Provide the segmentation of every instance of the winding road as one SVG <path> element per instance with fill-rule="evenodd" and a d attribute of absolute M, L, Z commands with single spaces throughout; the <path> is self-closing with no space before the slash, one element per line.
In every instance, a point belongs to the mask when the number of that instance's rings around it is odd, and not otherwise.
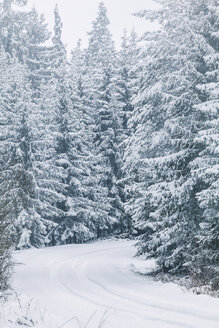
<path fill-rule="evenodd" d="M 133 268 L 145 266 L 145 262 L 133 257 L 135 251 L 132 241 L 122 241 L 109 240 L 81 245 L 71 245 L 41 249 L 34 249 L 16 252 L 15 258 L 18 263 L 15 274 L 14 283 L 16 289 L 33 299 L 53 318 L 53 328 L 60 328 L 219 328 L 219 300 L 205 295 L 195 295 L 190 292 L 184 291 L 178 286 L 172 283 L 164 284 L 160 282 L 155 282 L 148 278 L 143 278 L 133 272 Z"/>

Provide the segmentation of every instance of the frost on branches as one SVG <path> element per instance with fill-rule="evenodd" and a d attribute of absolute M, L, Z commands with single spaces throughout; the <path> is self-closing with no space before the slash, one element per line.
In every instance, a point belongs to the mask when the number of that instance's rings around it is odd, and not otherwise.
<path fill-rule="evenodd" d="M 104 3 L 100 2 L 97 15 L 92 24 L 87 47 L 82 49 L 80 40 L 68 59 L 62 39 L 62 24 L 57 5 L 54 11 L 54 30 L 49 32 L 44 18 L 34 8 L 30 11 L 22 8 L 28 1 L 12 1 L 4 0 L 0 9 L 0 228 L 0 293 L 7 285 L 2 274 L 10 265 L 10 246 L 3 235 L 9 234 L 11 242 L 17 249 L 78 243 L 112 235 L 131 237 L 138 234 L 137 253 L 156 261 L 156 274 L 189 277 L 193 286 L 203 286 L 207 291 L 218 290 L 219 204 L 219 83 L 218 79 L 219 59 L 219 23 L 218 0 L 157 0 L 158 10 L 142 11 L 136 15 L 151 22 L 158 21 L 160 29 L 154 32 L 146 32 L 140 39 L 134 31 L 123 33 L 120 50 L 116 50 L 110 31 L 109 21 Z M 21 6 L 17 11 L 15 4 Z"/>

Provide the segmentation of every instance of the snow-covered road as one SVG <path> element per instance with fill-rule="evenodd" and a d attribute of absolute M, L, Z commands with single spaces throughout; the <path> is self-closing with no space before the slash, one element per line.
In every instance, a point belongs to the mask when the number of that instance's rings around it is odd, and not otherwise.
<path fill-rule="evenodd" d="M 117 241 L 109 240 L 83 245 L 72 245 L 35 250 L 31 250 L 16 252 L 15 259 L 22 264 L 16 266 L 14 281 L 15 287 L 23 294 L 36 301 L 40 308 L 45 310 L 52 320 L 52 324 L 48 322 L 48 327 L 59 328 L 139 328 L 219 328 L 219 300 L 204 295 L 198 296 L 183 291 L 179 286 L 172 284 L 164 284 L 160 282 L 155 282 L 150 279 L 142 278 L 134 273 L 132 268 L 141 266 L 144 262 L 133 257 L 135 250 L 131 241 Z"/>

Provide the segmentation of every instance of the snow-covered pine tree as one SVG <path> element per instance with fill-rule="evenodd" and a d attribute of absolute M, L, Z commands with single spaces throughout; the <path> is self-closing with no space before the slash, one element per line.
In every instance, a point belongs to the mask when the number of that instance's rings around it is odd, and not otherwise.
<path fill-rule="evenodd" d="M 127 124 L 129 119 L 132 115 L 133 109 L 132 99 L 134 94 L 135 88 L 135 82 L 136 80 L 135 71 L 137 63 L 138 48 L 137 35 L 133 29 L 130 35 L 128 35 L 125 29 L 122 38 L 121 49 L 118 55 L 118 65 L 117 74 L 115 79 L 116 89 L 116 94 L 119 105 L 120 103 L 121 111 L 120 116 L 122 120 L 122 129 L 121 134 L 124 135 L 120 138 L 124 139 L 126 135 L 130 134 Z"/>
<path fill-rule="evenodd" d="M 62 25 L 57 8 L 55 10 L 55 23 L 53 43 L 54 47 L 51 53 L 52 63 L 51 67 L 53 76 L 50 82 L 52 87 L 46 87 L 47 91 L 46 93 L 49 100 L 47 103 L 50 109 L 50 132 L 52 143 L 50 152 L 51 156 L 47 161 L 50 171 L 54 172 L 48 190 L 53 189 L 54 195 L 60 197 L 60 200 L 54 198 L 54 211 L 56 207 L 58 209 L 50 219 L 57 225 L 50 232 L 47 237 L 47 243 L 54 245 L 85 241 L 95 237 L 90 228 L 93 226 L 91 206 L 87 197 L 86 199 L 86 186 L 83 180 L 88 175 L 87 158 L 85 151 L 87 147 L 86 142 L 84 120 L 79 88 L 76 80 L 77 76 L 73 77 L 69 66 L 66 60 L 66 53 L 61 39 Z M 50 89 L 53 89 L 53 93 L 49 96 Z"/>
<path fill-rule="evenodd" d="M 85 57 L 86 51 L 85 49 L 81 49 L 81 39 L 79 39 L 77 43 L 77 45 L 71 52 L 70 68 L 71 74 L 72 84 L 75 85 L 79 92 L 80 99 L 81 97 L 82 99 L 85 93 L 86 75 L 86 70 Z"/>
<path fill-rule="evenodd" d="M 33 97 L 37 99 L 40 97 L 39 91 L 41 83 L 47 82 L 51 79 L 52 73 L 52 69 L 54 57 L 53 53 L 55 48 L 52 46 L 46 46 L 45 43 L 49 40 L 50 34 L 47 27 L 44 16 L 39 14 L 34 7 L 32 10 L 26 13 L 26 21 L 24 27 L 26 34 L 26 39 L 23 43 L 23 48 L 25 45 L 26 51 L 25 61 L 29 69 L 29 78 L 31 85 L 33 91 L 34 89 Z"/>
<path fill-rule="evenodd" d="M 219 23 L 218 6 L 216 1 L 205 1 L 196 4 L 194 8 L 200 14 L 195 17 L 198 30 L 204 35 L 206 42 L 211 46 L 204 58 L 202 68 L 205 73 L 206 78 L 203 84 L 196 86 L 201 93 L 201 103 L 195 106 L 196 110 L 200 113 L 200 120 L 201 126 L 200 130 L 195 138 L 195 140 L 203 145 L 203 150 L 193 163 L 193 175 L 200 187 L 196 195 L 199 205 L 202 210 L 202 215 L 199 219 L 199 224 L 192 253 L 193 255 L 189 266 L 196 283 L 200 285 L 204 284 L 211 290 L 218 290 L 219 286 L 218 264 L 219 264 L 219 163 L 219 54 L 219 36 L 218 32 L 219 28 Z"/>
<path fill-rule="evenodd" d="M 48 224 L 39 216 L 35 208 L 37 200 L 35 178 L 33 172 L 33 159 L 32 138 L 30 126 L 35 123 L 31 122 L 30 114 L 33 109 L 31 99 L 31 92 L 28 84 L 26 72 L 27 68 L 21 66 L 16 59 L 11 59 L 6 54 L 2 54 L 3 60 L 1 63 L 1 98 L 0 103 L 1 109 L 0 113 L 1 121 L 1 131 L 0 135 L 1 141 L 0 145 L 1 151 L 1 176 L 0 180 L 1 188 L 1 204 L 2 210 L 6 215 L 5 219 L 10 225 L 10 235 L 14 244 L 19 248 L 27 247 L 33 245 L 38 246 L 42 245 L 43 236 L 47 234 L 47 228 Z"/>
<path fill-rule="evenodd" d="M 94 131 L 95 133 L 94 144 L 98 161 L 98 176 L 96 176 L 97 182 L 102 188 L 102 195 L 106 195 L 106 200 L 105 205 L 109 216 L 100 218 L 104 224 L 106 232 L 110 232 L 116 224 L 119 226 L 121 213 L 120 198 L 117 184 L 118 164 L 117 160 L 118 144 L 118 134 L 120 122 L 116 110 L 115 105 L 112 101 L 112 82 L 115 72 L 115 67 L 117 64 L 116 54 L 113 41 L 108 27 L 109 21 L 107 15 L 107 11 L 102 1 L 99 5 L 99 9 L 97 17 L 93 22 L 91 31 L 89 34 L 89 44 L 86 55 L 88 75 L 87 90 L 87 96 L 90 101 L 91 110 L 95 123 Z M 99 230 L 98 235 L 103 234 Z"/>
<path fill-rule="evenodd" d="M 48 164 L 51 153 L 51 147 L 52 141 L 51 134 L 46 135 L 47 131 L 46 126 L 51 118 L 53 111 L 50 114 L 46 112 L 45 108 L 48 103 L 47 98 L 45 101 L 45 93 L 41 92 L 41 83 L 45 84 L 51 79 L 54 56 L 54 47 L 47 47 L 42 44 L 49 39 L 49 35 L 44 17 L 39 15 L 35 9 L 28 11 L 16 11 L 12 6 L 13 0 L 10 4 L 4 7 L 1 17 L 1 27 L 3 45 L 6 50 L 12 56 L 17 57 L 20 62 L 27 65 L 23 69 L 23 76 L 28 86 L 28 79 L 31 83 L 31 89 L 23 91 L 23 107 L 18 116 L 24 113 L 23 117 L 14 127 L 20 128 L 21 134 L 26 133 L 23 137 L 23 150 L 31 152 L 31 158 L 27 171 L 29 175 L 27 179 L 32 186 L 32 195 L 29 203 L 27 216 L 22 211 L 21 216 L 13 215 L 13 211 L 11 212 L 13 219 L 17 216 L 13 231 L 14 237 L 14 242 L 18 248 L 27 247 L 32 245 L 38 247 L 44 244 L 45 237 L 55 224 L 49 219 L 59 212 L 54 205 L 54 198 L 60 201 L 60 195 L 54 192 L 54 186 L 51 182 L 52 171 Z M 24 194 L 24 199 L 28 200 L 28 195 Z M 51 99 L 52 86 L 49 95 Z M 16 139 L 12 142 L 19 144 Z M 11 47 L 6 47 L 7 44 L 11 44 Z M 6 21 L 6 27 L 2 24 Z M 10 34 L 8 30 L 14 32 Z M 24 97 L 28 92 L 28 97 Z M 57 171 L 53 174 L 57 176 Z M 10 109 L 7 110 L 9 115 Z M 29 156 L 23 155 L 27 158 Z"/>
<path fill-rule="evenodd" d="M 48 79 L 51 75 L 50 71 L 51 65 L 51 51 L 54 51 L 54 47 L 47 47 L 43 44 L 49 39 L 50 35 L 48 31 L 44 16 L 38 14 L 34 7 L 31 11 L 21 10 L 17 10 L 13 5 L 19 5 L 24 6 L 27 2 L 26 0 L 16 1 L 17 0 L 12 1 L 4 0 L 0 13 L 0 43 L 4 50 L 12 56 L 18 58 L 19 62 L 24 63 L 29 67 L 29 78 L 33 88 L 36 92 L 36 96 L 42 79 Z"/>
<path fill-rule="evenodd" d="M 25 13 L 21 11 L 14 10 L 13 5 L 17 5 L 22 6 L 26 5 L 27 0 L 4 0 L 0 8 L 0 43 L 4 50 L 12 55 L 19 55 L 22 60 L 22 54 L 21 47 L 22 49 L 23 24 L 25 21 Z"/>
<path fill-rule="evenodd" d="M 29 47 L 29 56 L 27 60 L 31 72 L 30 79 L 32 91 L 33 105 L 33 109 L 30 114 L 31 120 L 35 121 L 32 127 L 32 147 L 34 151 L 32 170 L 35 177 L 37 196 L 38 201 L 36 205 L 38 214 L 48 223 L 49 228 L 42 236 L 44 243 L 49 243 L 48 234 L 58 225 L 58 221 L 62 219 L 65 214 L 63 209 L 60 204 L 63 204 L 66 200 L 66 186 L 63 180 L 65 173 L 63 167 L 56 165 L 57 156 L 57 127 L 56 123 L 57 117 L 57 100 L 59 96 L 57 92 L 58 77 L 61 77 L 61 69 L 58 64 L 62 55 L 58 51 L 58 41 L 61 42 L 58 38 L 57 33 L 55 32 L 56 42 L 51 48 L 39 44 L 44 40 L 39 37 L 38 41 L 33 39 L 33 43 Z M 33 16 L 29 26 L 34 22 L 38 27 L 38 22 L 43 34 L 43 18 L 39 18 L 38 13 L 33 9 L 29 16 Z M 55 22 L 56 32 L 58 30 L 56 18 Z M 58 11 L 56 11 L 54 16 L 58 15 Z M 47 29 L 44 34 L 47 35 Z M 63 55 L 62 62 L 64 61 Z"/>
<path fill-rule="evenodd" d="M 113 104 L 117 111 L 120 122 L 118 134 L 118 146 L 119 150 L 117 155 L 118 167 L 117 182 L 119 194 L 121 201 L 121 211 L 124 215 L 121 219 L 121 226 L 124 226 L 125 230 L 130 232 L 131 224 L 130 216 L 124 205 L 125 203 L 129 203 L 130 196 L 128 192 L 126 194 L 127 186 L 132 183 L 132 179 L 126 171 L 126 167 L 124 165 L 124 155 L 126 148 L 127 140 L 130 135 L 130 130 L 128 127 L 128 120 L 132 115 L 134 107 L 133 108 L 132 100 L 135 90 L 136 75 L 135 75 L 137 59 L 138 50 L 137 35 L 133 29 L 130 35 L 128 35 L 125 29 L 122 38 L 121 49 L 118 55 L 118 64 L 113 82 L 114 84 L 114 90 L 112 97 L 114 102 Z"/>
<path fill-rule="evenodd" d="M 11 265 L 10 250 L 10 245 L 11 247 L 10 240 L 8 234 L 8 224 L 11 222 L 8 222 L 8 212 L 12 209 L 3 200 L 3 196 L 7 191 L 7 189 L 3 190 L 1 187 L 0 198 L 0 256 L 0 299 L 4 293 L 7 289 L 9 285 L 10 269 Z M 9 85 L 9 80 L 8 75 L 3 74 L 9 70 L 9 66 L 6 54 L 1 50 L 0 57 L 0 69 L 3 75 L 0 78 L 0 91 L 1 89 L 0 98 L 0 110 L 1 110 L 4 102 L 3 89 Z M 0 147 L 1 151 L 0 170 L 0 184 L 2 181 L 2 173 L 5 168 L 5 164 L 3 160 L 2 147 Z M 0 123 L 0 127 L 2 128 L 3 122 L 1 117 Z M 2 138 L 0 138 L 0 143 L 2 142 Z"/>
<path fill-rule="evenodd" d="M 51 159 L 53 168 L 57 173 L 54 177 L 54 181 L 56 181 L 57 191 L 61 196 L 62 201 L 56 203 L 58 212 L 62 211 L 62 215 L 58 213 L 52 218 L 58 226 L 50 232 L 48 236 L 48 242 L 55 244 L 63 244 L 77 242 L 82 242 L 90 239 L 94 237 L 89 228 L 92 223 L 88 221 L 89 216 L 87 212 L 88 203 L 84 195 L 85 187 L 82 181 L 87 169 L 86 166 L 86 154 L 84 154 L 84 130 L 82 112 L 79 111 L 77 95 L 72 87 L 67 67 L 62 64 L 62 71 L 63 75 L 61 77 L 61 66 L 58 75 L 56 75 L 56 82 L 55 92 L 53 96 L 55 100 L 54 106 L 53 133 L 52 135 L 54 152 Z"/>
<path fill-rule="evenodd" d="M 146 254 L 146 258 L 156 258 L 158 271 L 174 273 L 179 273 L 186 269 L 184 265 L 188 259 L 201 210 L 198 205 L 196 195 L 198 186 L 191 173 L 191 163 L 198 156 L 202 149 L 202 145 L 194 139 L 199 127 L 197 113 L 194 109 L 194 105 L 200 103 L 199 94 L 195 86 L 204 80 L 201 66 L 203 55 L 208 53 L 209 47 L 201 34 L 194 30 L 194 20 L 190 14 L 191 10 L 195 16 L 194 3 L 188 0 L 182 1 L 157 1 L 163 6 L 157 11 L 143 11 L 138 15 L 152 21 L 156 20 L 163 26 L 161 31 L 146 34 L 146 41 L 151 43 L 146 50 L 144 71 L 139 77 L 140 90 L 134 101 L 135 108 L 133 118 L 129 121 L 134 131 L 129 144 L 129 151 L 134 161 L 127 155 L 126 160 L 131 170 L 135 175 L 135 183 L 132 189 L 134 194 L 133 211 L 133 217 L 142 233 L 139 243 L 139 254 Z"/>
<path fill-rule="evenodd" d="M 55 22 L 54 29 L 54 35 L 52 39 L 53 45 L 53 61 L 52 66 L 53 68 L 57 68 L 61 66 L 61 64 L 65 62 L 66 60 L 66 50 L 64 45 L 62 41 L 62 22 L 59 13 L 57 4 L 54 11 Z"/>
<path fill-rule="evenodd" d="M 86 49 L 81 51 L 80 44 L 80 39 L 75 50 L 73 50 L 71 64 L 71 81 L 74 91 L 74 97 L 73 101 L 74 111 L 78 111 L 80 114 L 80 121 L 84 123 L 81 126 L 81 154 L 83 152 L 83 170 L 81 176 L 81 183 L 83 187 L 83 191 L 81 201 L 81 205 L 84 221 L 89 229 L 93 236 L 92 238 L 96 238 L 105 234 L 109 228 L 108 223 L 108 214 L 109 210 L 107 190 L 100 183 L 102 170 L 101 163 L 101 154 L 97 152 L 95 145 L 95 116 L 93 112 L 93 106 L 94 100 L 90 96 L 89 69 L 86 62 Z"/>

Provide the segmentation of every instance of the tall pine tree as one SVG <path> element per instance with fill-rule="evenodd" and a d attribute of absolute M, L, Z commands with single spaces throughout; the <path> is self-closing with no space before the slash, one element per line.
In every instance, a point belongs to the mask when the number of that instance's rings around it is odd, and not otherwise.
<path fill-rule="evenodd" d="M 119 226 L 121 213 L 120 198 L 117 185 L 118 171 L 118 160 L 117 156 L 118 146 L 118 134 L 120 123 L 117 110 L 112 102 L 113 80 L 115 72 L 114 68 L 117 63 L 116 54 L 113 41 L 108 27 L 109 23 L 106 9 L 102 1 L 99 5 L 99 9 L 97 17 L 93 22 L 91 31 L 89 34 L 89 44 L 86 55 L 88 74 L 88 81 L 87 90 L 90 103 L 91 109 L 95 123 L 94 130 L 95 133 L 94 144 L 98 161 L 99 171 L 98 176 L 96 176 L 98 183 L 102 188 L 102 194 L 106 196 L 106 206 L 108 213 L 107 217 L 101 219 L 105 222 L 105 230 L 109 232 L 114 228 L 116 224 Z M 98 235 L 102 233 L 100 231 Z"/>
<path fill-rule="evenodd" d="M 193 106 L 200 103 L 200 92 L 195 88 L 197 84 L 204 81 L 204 76 L 202 70 L 202 57 L 209 52 L 209 47 L 203 36 L 194 30 L 194 22 L 189 14 L 194 5 L 189 0 L 184 2 L 178 1 L 157 1 L 162 3 L 162 7 L 156 11 L 143 11 L 138 15 L 152 21 L 158 20 L 162 27 L 162 31 L 146 34 L 146 41 L 150 42 L 146 53 L 143 58 L 145 62 L 143 70 L 139 77 L 139 83 L 140 89 L 134 100 L 135 109 L 133 118 L 129 121 L 134 132 L 129 143 L 130 155 L 136 160 L 132 161 L 129 155 L 126 159 L 129 167 L 135 176 L 135 183 L 132 190 L 134 196 L 133 209 L 133 217 L 142 233 L 139 243 L 139 254 L 146 254 L 146 258 L 156 258 L 157 270 L 162 272 L 177 273 L 187 271 L 186 264 L 188 260 L 195 237 L 196 229 L 201 213 L 196 196 L 201 187 L 193 177 L 191 170 L 192 162 L 202 151 L 203 145 L 194 138 L 199 130 L 199 116 Z"/>

